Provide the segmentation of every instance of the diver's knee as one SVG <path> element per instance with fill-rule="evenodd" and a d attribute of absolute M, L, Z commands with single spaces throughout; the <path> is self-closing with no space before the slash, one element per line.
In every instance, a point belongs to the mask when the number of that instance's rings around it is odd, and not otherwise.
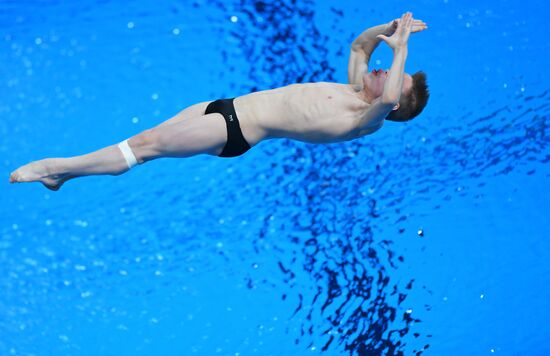
<path fill-rule="evenodd" d="M 158 136 L 159 136 L 157 132 L 158 131 L 153 128 L 152 129 L 148 129 L 143 131 L 137 135 L 133 137 L 131 142 L 130 142 L 132 147 L 142 148 L 144 147 L 155 146 L 158 142 Z"/>
<path fill-rule="evenodd" d="M 159 151 L 159 136 L 158 131 L 154 128 L 145 130 L 129 139 L 129 144 L 135 156 L 138 163 L 140 164 L 144 162 L 155 158 Z"/>

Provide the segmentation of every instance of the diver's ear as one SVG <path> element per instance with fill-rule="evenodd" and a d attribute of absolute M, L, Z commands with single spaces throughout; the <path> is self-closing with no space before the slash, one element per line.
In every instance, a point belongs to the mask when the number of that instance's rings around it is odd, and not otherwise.
<path fill-rule="evenodd" d="M 399 103 L 395 104 L 395 105 L 392 109 L 392 111 L 398 110 L 399 106 L 400 108 L 400 103 Z"/>

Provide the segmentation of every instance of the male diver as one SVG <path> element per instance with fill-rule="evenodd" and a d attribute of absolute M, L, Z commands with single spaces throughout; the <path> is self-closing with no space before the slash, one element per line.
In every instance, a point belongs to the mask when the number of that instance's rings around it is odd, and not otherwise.
<path fill-rule="evenodd" d="M 349 84 L 331 83 L 326 82 L 295 84 L 271 90 L 256 92 L 234 98 L 198 103 L 187 108 L 172 118 L 123 141 L 88 154 L 67 158 L 52 158 L 34 161 L 19 168 L 10 174 L 10 183 L 41 181 L 48 189 L 57 190 L 69 179 L 90 175 L 120 175 L 138 164 L 162 157 L 188 157 L 200 154 L 205 154 L 223 157 L 233 157 L 241 155 L 263 140 L 274 138 L 288 138 L 311 143 L 331 143 L 355 139 L 372 133 L 380 129 L 385 120 L 406 121 L 418 115 L 426 105 L 429 96 L 424 73 L 419 72 L 411 76 L 403 72 L 408 52 L 408 41 L 410 33 L 424 30 L 428 27 L 422 20 L 413 20 L 412 13 L 407 12 L 399 19 L 366 30 L 353 41 L 351 48 L 348 69 Z M 382 40 L 393 50 L 393 60 L 390 70 L 377 69 L 368 73 L 368 63 L 372 53 Z"/>

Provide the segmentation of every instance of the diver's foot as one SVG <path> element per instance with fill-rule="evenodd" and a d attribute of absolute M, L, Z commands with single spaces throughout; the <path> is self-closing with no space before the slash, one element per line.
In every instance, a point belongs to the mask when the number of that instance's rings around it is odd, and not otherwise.
<path fill-rule="evenodd" d="M 34 182 L 39 181 L 47 188 L 51 190 L 56 191 L 60 189 L 64 182 L 73 177 L 66 173 L 55 173 L 55 159 L 45 159 L 43 160 L 35 161 L 20 167 L 10 174 L 10 183 Z"/>

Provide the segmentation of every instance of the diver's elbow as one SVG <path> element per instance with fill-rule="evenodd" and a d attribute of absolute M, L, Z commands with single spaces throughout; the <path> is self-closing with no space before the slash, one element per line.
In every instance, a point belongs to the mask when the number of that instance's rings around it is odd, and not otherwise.
<path fill-rule="evenodd" d="M 397 95 L 383 95 L 381 99 L 382 104 L 389 105 L 393 106 L 399 103 L 399 96 Z"/>

